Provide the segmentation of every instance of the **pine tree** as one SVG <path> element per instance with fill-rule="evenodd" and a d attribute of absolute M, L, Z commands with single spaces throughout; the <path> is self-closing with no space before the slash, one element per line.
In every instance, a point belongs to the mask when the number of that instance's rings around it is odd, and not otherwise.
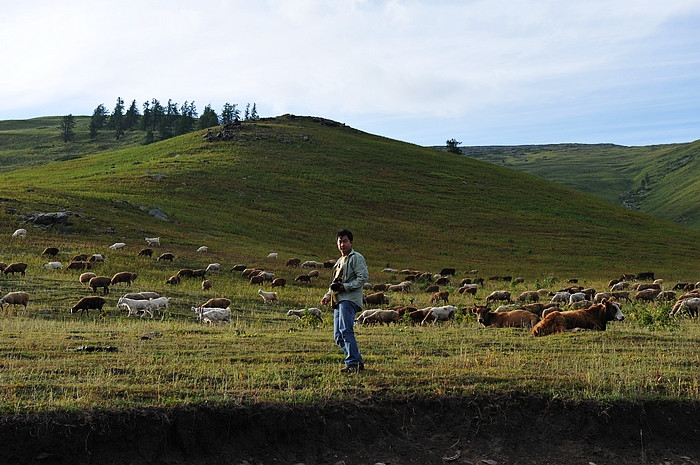
<path fill-rule="evenodd" d="M 259 118 L 256 107 L 256 105 L 254 102 L 253 104 L 250 115 L 250 119 L 253 120 L 258 120 Z"/>
<path fill-rule="evenodd" d="M 94 111 L 90 121 L 89 128 L 90 138 L 94 140 L 97 135 L 98 130 L 104 128 L 108 114 L 106 109 L 103 104 L 100 104 Z"/>
<path fill-rule="evenodd" d="M 218 117 L 214 111 L 211 107 L 211 105 L 207 105 L 204 110 L 198 122 L 199 128 L 202 129 L 211 128 L 209 127 L 217 126 L 219 123 Z"/>
<path fill-rule="evenodd" d="M 130 129 L 136 127 L 140 115 L 138 109 L 136 105 L 136 100 L 133 100 L 129 108 L 126 112 L 124 120 L 124 129 Z"/>
<path fill-rule="evenodd" d="M 74 115 L 70 114 L 63 117 L 59 127 L 61 131 L 62 137 L 64 142 L 68 142 L 74 139 L 74 129 L 76 124 L 73 116 Z"/>

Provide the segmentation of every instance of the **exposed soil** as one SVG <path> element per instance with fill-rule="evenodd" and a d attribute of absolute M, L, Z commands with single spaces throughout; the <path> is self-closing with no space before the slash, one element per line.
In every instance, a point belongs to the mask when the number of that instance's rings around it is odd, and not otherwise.
<path fill-rule="evenodd" d="M 92 412 L 0 417 L 0 463 L 27 464 L 230 464 L 398 464 L 618 464 L 700 464 L 700 410 L 697 405 L 681 403 L 625 404 L 610 406 L 591 403 L 567 403 L 556 400 L 530 397 L 493 398 L 366 402 L 360 405 L 290 406 L 259 405 L 248 407 L 214 408 L 206 406 L 172 409 L 144 409 L 125 412 Z"/>

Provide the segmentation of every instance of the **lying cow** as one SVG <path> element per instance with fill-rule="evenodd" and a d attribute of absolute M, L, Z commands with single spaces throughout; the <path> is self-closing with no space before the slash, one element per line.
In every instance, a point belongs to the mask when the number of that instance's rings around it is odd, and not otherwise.
<path fill-rule="evenodd" d="M 504 312 L 492 312 L 488 306 L 480 306 L 474 305 L 470 311 L 477 316 L 477 320 L 485 327 L 503 328 L 506 327 L 532 327 L 541 319 L 535 314 L 526 310 L 515 310 Z"/>
<path fill-rule="evenodd" d="M 555 311 L 549 314 L 533 327 L 532 332 L 532 336 L 541 336 L 580 329 L 599 330 L 605 330 L 608 321 L 620 321 L 624 320 L 624 316 L 618 303 L 608 299 L 604 299 L 601 303 L 593 305 L 585 309 L 561 312 Z"/>

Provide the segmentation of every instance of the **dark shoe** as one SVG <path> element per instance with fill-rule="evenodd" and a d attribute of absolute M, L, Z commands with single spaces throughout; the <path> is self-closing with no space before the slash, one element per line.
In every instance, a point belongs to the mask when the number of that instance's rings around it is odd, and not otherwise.
<path fill-rule="evenodd" d="M 360 365 L 349 365 L 345 367 L 340 370 L 341 373 L 356 373 L 365 369 L 363 364 L 358 364 Z"/>

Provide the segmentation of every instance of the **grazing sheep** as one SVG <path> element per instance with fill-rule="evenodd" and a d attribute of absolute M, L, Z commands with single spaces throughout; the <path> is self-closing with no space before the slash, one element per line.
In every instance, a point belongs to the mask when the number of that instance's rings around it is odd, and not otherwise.
<path fill-rule="evenodd" d="M 388 327 L 392 322 L 396 325 L 401 318 L 401 315 L 397 311 L 393 310 L 383 310 L 379 309 L 369 314 L 362 319 L 361 323 L 366 325 L 369 324 L 373 324 L 377 323 L 382 324 L 386 324 Z"/>
<path fill-rule="evenodd" d="M 278 253 L 274 252 L 267 254 L 267 258 L 275 259 L 278 258 Z"/>
<path fill-rule="evenodd" d="M 0 299 L 0 310 L 4 310 L 4 305 L 7 304 L 9 310 L 9 304 L 13 305 L 13 308 L 16 308 L 16 305 L 22 305 L 26 313 L 28 301 L 30 297 L 29 293 L 18 291 L 10 292 Z"/>
<path fill-rule="evenodd" d="M 592 301 L 588 300 L 581 300 L 570 304 L 570 308 L 573 309 L 581 309 L 590 307 L 593 303 Z"/>
<path fill-rule="evenodd" d="M 431 309 L 430 307 L 421 309 L 414 310 L 409 312 L 409 318 L 410 318 L 413 325 L 417 324 L 415 323 L 421 324 L 423 320 L 424 320 L 426 316 Z"/>
<path fill-rule="evenodd" d="M 89 316 L 89 309 L 96 309 L 102 314 L 102 308 L 106 302 L 105 298 L 98 296 L 88 296 L 80 299 L 70 310 L 71 313 L 76 313 L 74 312 L 80 311 L 81 317 L 84 312 Z"/>
<path fill-rule="evenodd" d="M 431 307 L 425 316 L 421 323 L 421 325 L 431 320 L 434 323 L 438 321 L 454 321 L 454 317 L 457 311 L 457 307 L 450 305 L 446 305 L 439 307 Z"/>
<path fill-rule="evenodd" d="M 516 298 L 516 302 L 528 302 L 526 301 L 534 302 L 538 302 L 539 300 L 539 293 L 536 291 L 524 291 Z"/>
<path fill-rule="evenodd" d="M 490 295 L 486 297 L 486 302 L 487 304 L 492 301 L 506 301 L 510 302 L 511 300 L 511 295 L 509 291 L 499 290 L 501 291 L 493 291 Z"/>
<path fill-rule="evenodd" d="M 268 282 L 272 282 L 273 281 L 275 277 L 274 273 L 262 271 L 258 273 L 258 276 L 262 277 L 264 281 Z"/>
<path fill-rule="evenodd" d="M 389 296 L 387 296 L 382 292 L 377 292 L 364 297 L 363 299 L 367 305 L 384 305 L 389 304 L 390 300 Z"/>
<path fill-rule="evenodd" d="M 298 276 L 293 280 L 296 282 L 305 282 L 309 283 L 311 281 L 311 277 L 307 275 L 303 274 Z"/>
<path fill-rule="evenodd" d="M 192 277 L 195 277 L 204 278 L 207 272 L 207 270 L 205 269 L 195 269 L 194 271 L 193 269 Z"/>
<path fill-rule="evenodd" d="M 667 301 L 673 300 L 676 299 L 676 292 L 674 291 L 662 291 L 656 296 L 656 300 Z"/>
<path fill-rule="evenodd" d="M 168 284 L 175 285 L 180 283 L 180 278 L 178 275 L 174 275 L 166 279 L 166 284 Z"/>
<path fill-rule="evenodd" d="M 103 288 L 103 295 L 109 294 L 109 287 L 112 282 L 111 278 L 104 276 L 95 276 L 89 280 L 88 285 L 92 290 L 93 293 L 97 293 L 97 288 Z"/>
<path fill-rule="evenodd" d="M 152 257 L 153 253 L 153 249 L 149 248 L 144 248 L 139 251 L 138 256 L 143 256 Z"/>
<path fill-rule="evenodd" d="M 628 288 L 630 283 L 623 281 L 622 282 L 618 282 L 614 284 L 610 287 L 611 292 L 618 291 L 622 291 Z"/>
<path fill-rule="evenodd" d="M 463 294 L 471 294 L 475 296 L 478 290 L 478 284 L 465 284 L 458 289 L 458 294 L 462 295 Z"/>
<path fill-rule="evenodd" d="M 128 287 L 132 285 L 130 284 L 138 277 L 137 273 L 132 272 L 128 272 L 119 272 L 114 275 L 111 280 L 111 284 L 114 285 L 120 283 L 126 283 Z"/>
<path fill-rule="evenodd" d="M 109 249 L 114 250 L 118 250 L 124 248 L 126 245 L 126 243 L 121 242 L 117 242 L 108 247 Z"/>
<path fill-rule="evenodd" d="M 304 262 L 301 265 L 302 268 L 316 268 L 320 265 L 319 264 L 317 261 L 309 260 Z"/>
<path fill-rule="evenodd" d="M 380 309 L 365 309 L 367 310 L 363 310 L 360 314 L 356 315 L 354 322 L 357 323 L 363 323 L 365 318 L 377 311 L 382 310 Z"/>
<path fill-rule="evenodd" d="M 677 315 L 684 311 L 691 317 L 700 315 L 700 295 L 696 294 L 687 294 L 679 298 L 673 306 L 669 314 L 669 316 Z"/>
<path fill-rule="evenodd" d="M 206 246 L 201 246 L 195 251 L 198 253 L 207 253 L 208 251 L 208 247 Z"/>
<path fill-rule="evenodd" d="M 551 303 L 557 303 L 568 304 L 570 299 L 571 293 L 568 291 L 559 291 L 550 295 L 552 295 L 550 302 Z"/>
<path fill-rule="evenodd" d="M 21 276 L 25 276 L 27 266 L 29 266 L 25 263 L 21 262 L 15 262 L 17 263 L 12 263 L 7 266 L 4 270 L 3 273 L 6 275 L 12 273 L 14 277 L 15 272 L 16 273 L 20 273 Z"/>
<path fill-rule="evenodd" d="M 47 269 L 62 269 L 63 267 L 62 263 L 61 262 L 53 261 L 42 265 L 42 268 Z"/>
<path fill-rule="evenodd" d="M 601 303 L 603 299 L 609 299 L 613 296 L 611 292 L 599 292 L 601 293 L 596 293 L 593 299 L 594 304 L 595 303 Z"/>
<path fill-rule="evenodd" d="M 156 246 L 160 246 L 160 242 L 159 237 L 150 237 L 152 238 L 146 237 L 145 240 L 147 243 L 149 247 Z"/>
<path fill-rule="evenodd" d="M 264 291 L 261 289 L 258 290 L 258 295 L 260 295 L 264 302 L 267 303 L 273 302 L 277 302 L 279 301 L 277 292 L 268 292 Z"/>
<path fill-rule="evenodd" d="M 586 300 L 586 296 L 587 295 L 582 292 L 575 292 L 577 293 L 572 293 L 569 297 L 569 305 L 573 305 L 574 303 Z"/>
<path fill-rule="evenodd" d="M 635 300 L 640 301 L 652 302 L 661 291 L 657 289 L 651 288 L 647 288 L 636 293 L 634 297 Z"/>
<path fill-rule="evenodd" d="M 294 268 L 299 268 L 300 266 L 301 260 L 298 258 L 291 258 L 287 260 L 286 265 L 287 267 Z"/>
<path fill-rule="evenodd" d="M 210 290 L 212 287 L 212 281 L 208 279 L 203 281 L 202 280 L 201 288 L 203 291 Z"/>
<path fill-rule="evenodd" d="M 435 293 L 440 291 L 440 286 L 436 285 L 431 285 L 427 287 L 426 286 L 425 292 L 431 294 Z M 379 289 L 382 290 L 386 290 L 386 286 L 384 289 Z"/>
<path fill-rule="evenodd" d="M 253 285 L 262 284 L 264 283 L 264 278 L 261 276 L 255 275 L 257 276 L 251 276 L 249 280 L 249 284 Z"/>
<path fill-rule="evenodd" d="M 312 270 L 308 272 L 308 276 L 311 278 L 319 277 L 320 273 L 318 270 Z"/>
<path fill-rule="evenodd" d="M 59 249 L 55 247 L 46 247 L 42 253 L 42 255 L 47 255 L 53 257 L 54 257 L 59 253 Z"/>
<path fill-rule="evenodd" d="M 229 270 L 232 271 L 241 272 L 248 268 L 247 265 L 243 264 L 236 264 Z"/>
<path fill-rule="evenodd" d="M 439 291 L 441 292 L 436 292 L 431 295 L 430 302 L 433 303 L 438 303 L 442 300 L 446 305 L 448 302 L 449 296 L 449 292 L 447 291 Z"/>
<path fill-rule="evenodd" d="M 221 269 L 221 265 L 218 263 L 210 263 L 206 268 L 206 272 L 214 271 L 219 272 Z"/>
<path fill-rule="evenodd" d="M 92 269 L 93 268 L 93 264 L 92 262 L 84 261 L 71 261 L 67 267 L 67 269 L 78 270 L 88 269 Z"/>
<path fill-rule="evenodd" d="M 334 259 L 330 259 L 332 260 L 327 260 L 322 263 L 323 268 L 328 269 L 333 268 L 334 264 L 335 266 L 336 260 Z"/>
<path fill-rule="evenodd" d="M 624 300 L 631 303 L 632 302 L 629 296 L 629 291 L 613 291 L 615 292 L 611 292 L 611 297 L 612 297 L 619 301 Z M 668 292 L 673 294 L 673 297 L 670 299 L 675 298 L 675 292 L 669 291 Z M 599 302 L 595 302 L 594 300 L 594 303 L 601 303 Z"/>
<path fill-rule="evenodd" d="M 387 289 L 387 291 L 396 292 L 401 292 L 405 293 L 409 292 L 410 284 L 410 282 L 402 282 L 402 283 L 394 285 L 389 285 Z"/>
<path fill-rule="evenodd" d="M 174 254 L 172 253 L 162 253 L 157 259 L 157 261 L 162 261 L 166 260 L 169 261 L 173 261 L 174 259 Z"/>
<path fill-rule="evenodd" d="M 141 318 L 147 314 L 148 314 L 153 318 L 152 304 L 150 298 L 149 300 L 139 299 L 130 299 L 125 297 L 121 297 L 118 301 L 117 306 L 119 308 L 123 308 L 127 310 L 127 317 L 133 315 L 139 315 L 140 313 Z"/>
<path fill-rule="evenodd" d="M 271 286 L 272 287 L 285 287 L 286 285 L 286 279 L 284 278 L 276 278 L 272 281 Z"/>
<path fill-rule="evenodd" d="M 89 255 L 85 253 L 80 253 L 82 254 L 77 254 L 72 257 L 71 260 L 72 261 L 88 261 L 88 259 Z"/>
<path fill-rule="evenodd" d="M 16 238 L 20 238 L 24 239 L 26 237 L 27 231 L 26 229 L 18 229 L 13 232 L 12 237 Z"/>
<path fill-rule="evenodd" d="M 297 310 L 289 309 L 285 316 L 295 316 L 301 319 L 306 314 L 310 315 L 313 317 L 317 318 L 322 321 L 322 313 L 320 309 L 315 307 L 310 307 L 312 308 Z"/>
<path fill-rule="evenodd" d="M 167 309 L 170 298 L 166 297 L 158 297 L 149 299 L 150 306 L 149 308 L 152 319 L 155 312 L 160 312 L 163 317 L 164 313 L 163 309 Z"/>
<path fill-rule="evenodd" d="M 100 263 L 105 261 L 105 259 L 104 255 L 96 253 L 91 256 L 90 257 L 88 261 L 91 262 L 100 262 Z"/>
<path fill-rule="evenodd" d="M 214 324 L 224 322 L 231 323 L 231 310 L 227 308 L 193 307 L 192 308 L 197 316 L 198 320 L 211 326 Z"/>
<path fill-rule="evenodd" d="M 193 276 L 194 270 L 187 268 L 182 268 L 184 269 L 180 269 L 177 273 L 177 276 L 183 278 L 192 278 Z"/>
<path fill-rule="evenodd" d="M 90 272 L 84 272 L 86 273 L 82 273 L 79 277 L 79 282 L 82 284 L 88 284 L 91 278 L 98 276 L 94 273 Z"/>
<path fill-rule="evenodd" d="M 231 302 L 231 300 L 226 298 L 211 298 L 201 305 L 199 306 L 201 307 L 224 308 L 226 308 L 230 306 Z"/>

